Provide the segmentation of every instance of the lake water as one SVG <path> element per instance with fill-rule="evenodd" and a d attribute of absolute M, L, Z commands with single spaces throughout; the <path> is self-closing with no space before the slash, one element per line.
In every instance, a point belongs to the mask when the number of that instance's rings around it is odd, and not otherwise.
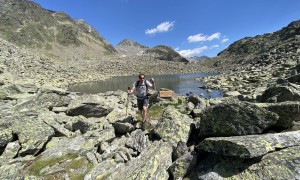
<path fill-rule="evenodd" d="M 216 73 L 205 73 L 201 74 L 182 74 L 160 75 L 146 75 L 144 79 L 149 80 L 154 77 L 157 91 L 161 88 L 167 88 L 173 90 L 177 94 L 182 95 L 186 95 L 192 93 L 209 98 L 220 97 L 224 96 L 220 91 L 216 90 L 212 90 L 210 94 L 207 90 L 198 88 L 205 84 L 202 82 L 195 79 L 198 77 L 213 76 L 218 74 Z M 114 91 L 118 90 L 127 91 L 128 86 L 132 87 L 134 82 L 138 81 L 138 75 L 134 76 L 127 76 L 113 77 L 110 79 L 103 81 L 88 82 L 84 83 L 70 85 L 69 90 L 73 92 L 77 92 L 90 94 L 103 93 L 109 91 Z"/>

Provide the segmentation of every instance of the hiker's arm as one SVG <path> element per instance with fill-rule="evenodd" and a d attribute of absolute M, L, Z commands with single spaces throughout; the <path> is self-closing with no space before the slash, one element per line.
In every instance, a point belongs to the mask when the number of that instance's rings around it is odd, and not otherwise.
<path fill-rule="evenodd" d="M 132 88 L 128 90 L 128 93 L 131 94 L 137 89 L 133 86 Z"/>
<path fill-rule="evenodd" d="M 128 93 L 131 94 L 135 91 L 136 91 L 136 83 L 138 82 L 133 83 L 133 84 L 131 89 L 128 89 Z"/>
<path fill-rule="evenodd" d="M 151 85 L 152 83 L 151 89 L 154 89 L 152 90 L 156 89 L 156 84 L 155 86 L 154 78 L 151 78 L 150 81 Z"/>

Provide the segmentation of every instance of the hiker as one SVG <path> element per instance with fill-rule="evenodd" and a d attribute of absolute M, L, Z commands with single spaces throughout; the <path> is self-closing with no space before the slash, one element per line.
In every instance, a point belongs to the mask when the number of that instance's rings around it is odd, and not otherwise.
<path fill-rule="evenodd" d="M 134 83 L 132 88 L 128 90 L 129 95 L 135 91 L 137 92 L 137 99 L 138 109 L 141 113 L 142 119 L 142 128 L 143 130 L 145 125 L 146 119 L 147 111 L 149 103 L 148 97 L 147 95 L 149 88 L 154 89 L 155 89 L 155 85 L 153 77 L 152 79 L 151 77 L 150 82 L 146 80 L 145 79 L 145 75 L 142 73 L 140 73 L 138 77 L 139 77 L 139 80 Z"/>

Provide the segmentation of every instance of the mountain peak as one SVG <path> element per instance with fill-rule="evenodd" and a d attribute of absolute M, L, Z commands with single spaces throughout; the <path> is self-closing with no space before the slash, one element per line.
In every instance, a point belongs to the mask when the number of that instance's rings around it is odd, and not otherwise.
<path fill-rule="evenodd" d="M 140 44 L 136 42 L 129 39 L 125 39 L 123 40 L 115 46 L 115 47 L 119 53 L 123 54 L 124 55 L 141 55 L 147 48 L 148 50 L 148 47 Z"/>

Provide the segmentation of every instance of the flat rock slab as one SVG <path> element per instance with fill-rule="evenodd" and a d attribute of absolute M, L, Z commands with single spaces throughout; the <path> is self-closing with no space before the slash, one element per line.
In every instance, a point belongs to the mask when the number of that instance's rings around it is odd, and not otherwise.
<path fill-rule="evenodd" d="M 271 134 L 257 135 L 240 136 L 230 137 L 217 137 L 207 138 L 198 145 L 199 148 L 207 152 L 211 152 L 222 155 L 229 156 L 233 156 L 243 158 L 253 158 L 262 156 L 266 154 L 274 151 L 278 149 L 281 149 L 293 146 L 300 146 L 300 131 L 294 131 L 292 132 L 288 132 Z"/>

